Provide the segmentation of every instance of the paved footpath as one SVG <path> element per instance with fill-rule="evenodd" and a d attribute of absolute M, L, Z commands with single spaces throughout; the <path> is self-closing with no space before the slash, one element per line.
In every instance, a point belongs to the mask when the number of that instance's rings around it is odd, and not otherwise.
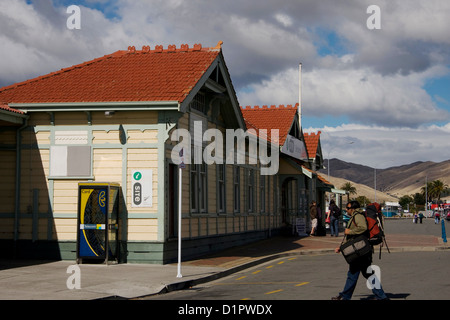
<path fill-rule="evenodd" d="M 131 299 L 186 288 L 220 278 L 269 260 L 285 256 L 324 253 L 334 253 L 334 249 L 339 246 L 343 237 L 332 237 L 328 235 L 323 237 L 274 237 L 243 246 L 236 247 L 182 263 L 181 268 L 182 277 L 177 278 L 177 264 L 160 265 L 140 264 L 122 264 L 104 265 L 86 264 L 76 265 L 74 261 L 46 261 L 0 260 L 0 300 L 84 300 L 107 299 Z M 386 221 L 387 235 L 386 239 L 391 252 L 406 251 L 432 251 L 449 249 L 449 245 L 443 242 L 439 234 L 439 228 L 430 221 L 425 221 L 424 225 L 408 225 L 406 221 Z M 80 288 L 68 289 L 74 284 L 72 280 L 78 273 L 70 270 L 74 266 L 79 268 Z M 387 252 L 385 245 L 382 252 Z"/>

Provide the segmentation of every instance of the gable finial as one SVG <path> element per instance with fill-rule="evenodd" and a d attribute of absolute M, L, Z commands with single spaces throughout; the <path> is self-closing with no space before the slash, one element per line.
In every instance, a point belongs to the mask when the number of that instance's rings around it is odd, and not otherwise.
<path fill-rule="evenodd" d="M 213 50 L 221 50 L 221 49 L 223 42 L 224 41 L 219 41 L 216 46 L 216 47 L 213 48 Z"/>

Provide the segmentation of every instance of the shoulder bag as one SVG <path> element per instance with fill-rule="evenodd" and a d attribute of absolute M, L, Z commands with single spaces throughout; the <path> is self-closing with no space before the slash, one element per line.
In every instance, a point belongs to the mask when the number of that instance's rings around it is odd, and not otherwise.
<path fill-rule="evenodd" d="M 372 252 L 372 247 L 368 240 L 367 236 L 363 234 L 356 236 L 349 239 L 344 244 L 344 242 L 348 235 L 345 235 L 341 243 L 340 247 L 340 251 L 349 265 L 350 264 L 359 258 L 364 256 Z M 354 221 L 352 220 L 348 227 Z"/>

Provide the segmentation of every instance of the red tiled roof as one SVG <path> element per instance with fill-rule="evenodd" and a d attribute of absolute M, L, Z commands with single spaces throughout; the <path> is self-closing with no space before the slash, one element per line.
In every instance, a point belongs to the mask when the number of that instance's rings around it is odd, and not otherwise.
<path fill-rule="evenodd" d="M 257 106 L 252 107 L 248 106 L 241 109 L 244 119 L 248 129 L 253 128 L 258 132 L 259 129 L 267 129 L 267 134 L 270 138 L 271 133 L 271 129 L 279 129 L 279 146 L 283 145 L 295 118 L 297 114 L 298 104 L 294 106 L 290 105 L 285 106 L 283 105 L 277 106 L 273 105 L 269 107 L 265 105 L 261 107 Z"/>
<path fill-rule="evenodd" d="M 6 104 L 1 104 L 0 102 L 0 109 L 3 110 L 19 114 L 23 114 L 25 113 L 19 110 L 14 109 L 10 107 Z"/>
<path fill-rule="evenodd" d="M 320 132 L 319 130 L 317 134 L 313 133 L 307 134 L 309 133 L 304 133 L 304 137 L 306 146 L 307 148 L 308 154 L 310 157 L 311 158 L 315 158 L 317 153 L 319 141 L 320 139 L 321 130 Z"/>
<path fill-rule="evenodd" d="M 53 103 L 76 102 L 118 102 L 141 101 L 183 101 L 208 68 L 220 53 L 221 42 L 214 48 L 204 48 L 198 43 L 192 48 L 182 44 L 179 49 L 172 45 L 165 49 L 161 46 L 156 46 L 152 51 L 149 46 L 144 46 L 140 51 L 130 46 L 127 51 L 118 51 L 108 55 L 42 76 L 6 87 L 0 89 L 0 103 Z"/>
<path fill-rule="evenodd" d="M 317 174 L 318 179 L 323 183 L 330 186 L 334 188 L 334 185 L 329 181 L 323 177 L 319 174 Z"/>

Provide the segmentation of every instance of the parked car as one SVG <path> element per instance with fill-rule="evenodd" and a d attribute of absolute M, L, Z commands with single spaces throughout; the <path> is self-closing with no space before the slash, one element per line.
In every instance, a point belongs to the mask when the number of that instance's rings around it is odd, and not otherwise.
<path fill-rule="evenodd" d="M 449 220 L 450 222 L 450 211 L 446 216 L 446 220 Z"/>
<path fill-rule="evenodd" d="M 350 220 L 351 216 L 347 215 L 347 213 L 345 213 L 342 217 L 343 223 L 343 227 L 346 228 L 347 226 L 348 221 Z"/>

